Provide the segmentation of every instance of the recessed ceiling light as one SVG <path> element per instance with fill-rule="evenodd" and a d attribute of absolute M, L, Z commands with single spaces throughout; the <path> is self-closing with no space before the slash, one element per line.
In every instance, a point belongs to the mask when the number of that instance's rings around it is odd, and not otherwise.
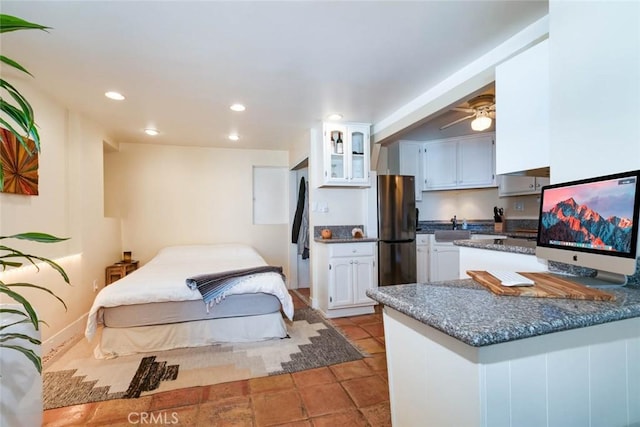
<path fill-rule="evenodd" d="M 109 92 L 105 92 L 105 96 L 113 100 L 124 100 L 125 98 L 121 93 L 113 91 L 107 91 Z"/>
<path fill-rule="evenodd" d="M 159 134 L 159 131 L 155 129 L 151 128 L 148 128 L 143 131 L 148 135 L 153 136 L 155 136 Z"/>
<path fill-rule="evenodd" d="M 328 117 L 329 120 L 340 120 L 344 117 L 342 115 L 337 113 L 332 113 L 334 114 L 330 114 Z"/>
<path fill-rule="evenodd" d="M 235 141 L 239 140 L 239 135 L 235 134 L 230 134 L 228 137 L 230 140 Z"/>
<path fill-rule="evenodd" d="M 244 105 L 236 103 L 230 106 L 230 109 L 234 111 L 239 112 L 245 111 L 246 107 Z"/>

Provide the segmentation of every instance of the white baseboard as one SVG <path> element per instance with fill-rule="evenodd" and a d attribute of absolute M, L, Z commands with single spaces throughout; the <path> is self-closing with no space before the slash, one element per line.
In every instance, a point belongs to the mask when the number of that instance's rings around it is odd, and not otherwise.
<path fill-rule="evenodd" d="M 76 342 L 84 336 L 84 331 L 87 323 L 88 313 L 86 313 L 59 332 L 48 339 L 42 342 L 41 348 L 42 352 L 43 360 L 50 358 L 53 354 L 65 349 Z"/>

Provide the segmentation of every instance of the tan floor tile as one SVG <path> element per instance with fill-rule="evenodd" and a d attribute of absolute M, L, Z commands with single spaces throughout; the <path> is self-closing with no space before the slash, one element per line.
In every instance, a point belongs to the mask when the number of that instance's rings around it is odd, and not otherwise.
<path fill-rule="evenodd" d="M 349 317 L 349 318 L 353 323 L 360 324 L 382 323 L 382 315 L 377 313 L 372 313 L 374 314 L 369 314 L 357 316 Z"/>
<path fill-rule="evenodd" d="M 197 418 L 199 410 L 197 405 L 192 406 L 188 406 L 176 408 L 166 409 L 158 411 L 153 411 L 147 418 L 148 422 L 144 422 L 142 418 L 138 424 L 143 425 L 166 425 L 189 426 L 198 426 Z"/>
<path fill-rule="evenodd" d="M 249 388 L 251 394 L 269 391 L 275 391 L 289 389 L 295 387 L 292 378 L 290 374 L 284 374 L 282 375 L 269 376 L 249 379 Z"/>
<path fill-rule="evenodd" d="M 88 421 L 91 423 L 97 423 L 105 421 L 117 421 L 126 420 L 128 416 L 132 413 L 149 412 L 152 396 L 144 396 L 144 397 L 129 399 L 119 399 L 100 402 L 97 406 L 95 411 Z"/>
<path fill-rule="evenodd" d="M 384 402 L 372 406 L 360 409 L 364 416 L 372 427 L 391 427 L 391 417 L 390 406 L 389 402 Z"/>
<path fill-rule="evenodd" d="M 353 361 L 330 366 L 331 370 L 338 380 L 341 381 L 354 378 L 358 378 L 373 375 L 373 371 L 369 367 L 363 360 L 359 360 Z"/>
<path fill-rule="evenodd" d="M 313 427 L 311 421 L 307 420 L 302 420 L 304 421 L 299 421 L 282 424 L 273 427 Z"/>
<path fill-rule="evenodd" d="M 235 403 L 228 403 L 230 400 L 225 401 L 226 403 L 222 404 L 219 402 L 207 402 L 200 405 L 196 425 L 201 426 L 245 426 L 249 427 L 253 426 L 253 413 L 249 396 L 242 398 L 238 397 Z M 241 401 L 238 399 L 244 399 Z"/>
<path fill-rule="evenodd" d="M 349 409 L 355 409 L 354 404 L 342 387 L 337 383 L 332 383 L 303 388 L 299 390 L 303 402 L 307 411 L 307 414 L 311 417 L 319 416 L 342 411 Z"/>
<path fill-rule="evenodd" d="M 343 412 L 332 414 L 314 418 L 312 420 L 314 427 L 334 427 L 338 426 L 353 427 L 367 427 L 368 425 L 364 416 L 357 410 L 351 410 Z"/>
<path fill-rule="evenodd" d="M 355 323 L 348 318 L 344 317 L 346 318 L 337 318 L 329 319 L 329 320 L 334 326 L 339 327 L 343 325 L 355 325 Z"/>
<path fill-rule="evenodd" d="M 382 324 L 383 323 L 372 323 L 370 324 L 360 324 L 359 326 L 373 337 L 383 337 L 384 335 L 384 328 Z"/>
<path fill-rule="evenodd" d="M 356 325 L 342 325 L 338 327 L 342 332 L 346 336 L 353 341 L 360 339 L 368 338 L 373 337 L 367 331 L 360 327 Z"/>
<path fill-rule="evenodd" d="M 76 424 L 81 424 L 85 422 L 89 419 L 95 410 L 97 405 L 96 403 L 88 403 L 90 404 L 85 404 L 59 408 L 43 411 L 43 427 L 57 427 L 68 426 Z"/>
<path fill-rule="evenodd" d="M 363 359 L 366 364 L 374 371 L 382 371 L 386 372 L 387 368 L 386 353 L 377 353 Z"/>
<path fill-rule="evenodd" d="M 300 395 L 296 390 L 285 390 L 287 391 L 270 392 L 250 395 L 253 404 L 255 420 L 258 427 L 275 425 L 305 420 L 307 418 Z"/>
<path fill-rule="evenodd" d="M 191 388 L 180 389 L 158 393 L 151 395 L 151 404 L 149 410 L 153 411 L 162 409 L 173 408 L 191 405 L 196 405 L 200 403 L 203 392 L 203 387 L 189 387 Z"/>
<path fill-rule="evenodd" d="M 378 375 L 362 378 L 358 378 L 342 382 L 341 384 L 356 404 L 358 408 L 368 407 L 382 402 L 389 401 L 389 397 L 388 386 L 386 382 L 382 380 Z"/>
<path fill-rule="evenodd" d="M 374 338 L 366 338 L 364 339 L 354 340 L 353 343 L 357 346 L 363 351 L 369 354 L 384 353 L 385 349 L 384 345 L 379 341 Z"/>
<path fill-rule="evenodd" d="M 299 388 L 323 384 L 331 383 L 336 382 L 336 378 L 328 367 L 322 367 L 320 368 L 312 369 L 298 372 L 291 374 L 295 384 Z"/>
<path fill-rule="evenodd" d="M 219 384 L 203 387 L 202 402 L 211 401 L 216 401 L 245 396 L 249 396 L 249 384 L 248 380 L 240 380 L 242 381 L 237 381 Z"/>

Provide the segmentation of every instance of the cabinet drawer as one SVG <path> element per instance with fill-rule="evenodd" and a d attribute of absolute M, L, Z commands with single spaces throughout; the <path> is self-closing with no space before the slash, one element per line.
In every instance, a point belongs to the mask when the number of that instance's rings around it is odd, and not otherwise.
<path fill-rule="evenodd" d="M 373 243 L 366 243 L 358 244 L 348 243 L 346 244 L 335 244 L 331 245 L 330 250 L 330 257 L 366 256 L 370 256 L 374 255 L 376 245 Z"/>
<path fill-rule="evenodd" d="M 428 245 L 430 242 L 430 234 L 417 234 L 416 237 L 416 244 L 419 245 Z"/>

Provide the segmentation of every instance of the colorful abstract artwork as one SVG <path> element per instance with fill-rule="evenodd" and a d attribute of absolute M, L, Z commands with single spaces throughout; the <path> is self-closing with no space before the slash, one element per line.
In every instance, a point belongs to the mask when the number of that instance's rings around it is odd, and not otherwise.
<path fill-rule="evenodd" d="M 28 145 L 30 152 L 25 149 L 15 137 L 12 133 L 5 129 L 0 128 L 1 149 L 0 150 L 0 161 L 2 165 L 4 176 L 4 185 L 1 192 L 28 195 L 38 195 L 38 155 L 34 141 L 28 140 Z"/>

